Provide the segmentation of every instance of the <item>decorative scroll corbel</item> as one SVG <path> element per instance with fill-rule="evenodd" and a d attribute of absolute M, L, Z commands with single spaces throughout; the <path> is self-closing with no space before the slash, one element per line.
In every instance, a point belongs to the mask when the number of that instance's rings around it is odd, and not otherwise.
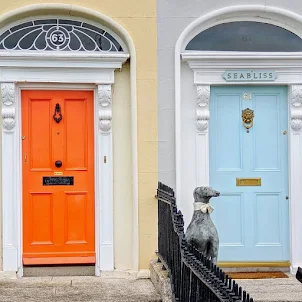
<path fill-rule="evenodd" d="M 3 130 L 10 131 L 14 129 L 16 122 L 16 118 L 15 97 L 15 87 L 14 83 L 1 83 L 1 88 L 2 108 L 2 114 Z"/>
<path fill-rule="evenodd" d="M 209 108 L 210 92 L 210 86 L 208 85 L 197 85 L 196 88 L 197 97 L 196 110 L 196 127 L 198 132 L 201 133 L 206 133 L 208 129 L 208 123 L 210 116 Z"/>
<path fill-rule="evenodd" d="M 296 132 L 300 132 L 302 128 L 302 85 L 292 85 L 291 88 L 291 106 L 290 110 L 291 116 L 291 129 Z"/>
<path fill-rule="evenodd" d="M 99 106 L 98 110 L 99 120 L 99 130 L 103 132 L 110 132 L 112 127 L 112 102 L 111 85 L 98 85 L 98 102 Z"/>

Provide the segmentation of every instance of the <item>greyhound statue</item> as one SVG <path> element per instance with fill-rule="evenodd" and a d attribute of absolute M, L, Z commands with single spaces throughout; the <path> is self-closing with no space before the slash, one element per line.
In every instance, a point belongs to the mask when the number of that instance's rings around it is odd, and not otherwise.
<path fill-rule="evenodd" d="M 193 193 L 194 199 L 194 211 L 192 219 L 186 231 L 185 237 L 188 243 L 194 245 L 202 254 L 208 258 L 210 258 L 215 265 L 217 260 L 218 255 L 219 243 L 219 239 L 217 231 L 215 226 L 211 219 L 210 215 L 214 209 L 209 203 L 209 200 L 213 197 L 217 197 L 221 194 L 209 187 L 196 187 Z"/>

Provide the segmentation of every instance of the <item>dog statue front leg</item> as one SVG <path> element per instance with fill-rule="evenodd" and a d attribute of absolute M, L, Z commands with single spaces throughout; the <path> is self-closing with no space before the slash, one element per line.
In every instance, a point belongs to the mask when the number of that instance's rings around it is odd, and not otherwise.
<path fill-rule="evenodd" d="M 219 242 L 219 241 L 214 239 L 214 240 L 211 241 L 208 252 L 208 256 L 210 257 L 212 262 L 215 264 L 216 264 L 218 256 Z"/>

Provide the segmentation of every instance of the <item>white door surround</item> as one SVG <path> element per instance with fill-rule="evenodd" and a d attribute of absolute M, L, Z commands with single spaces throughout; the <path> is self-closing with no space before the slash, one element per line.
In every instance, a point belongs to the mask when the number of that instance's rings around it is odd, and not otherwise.
<path fill-rule="evenodd" d="M 302 228 L 302 221 L 298 218 L 302 213 L 302 205 L 300 201 L 302 194 L 301 184 L 302 180 L 302 53 L 287 53 L 213 52 L 185 51 L 186 44 L 198 33 L 208 28 L 220 23 L 235 21 L 256 21 L 274 24 L 287 29 L 302 37 L 302 33 L 294 29 L 297 24 L 302 28 L 302 18 L 296 14 L 276 8 L 260 6 L 235 6 L 221 9 L 197 19 L 184 30 L 176 44 L 175 55 L 175 95 L 176 159 L 176 182 L 177 196 L 182 196 L 182 189 L 187 185 L 184 180 L 181 163 L 185 157 L 182 147 L 183 143 L 181 133 L 182 126 L 181 73 L 181 63 L 186 61 L 194 74 L 194 83 L 196 91 L 196 99 L 191 101 L 196 102 L 196 119 L 191 121 L 195 124 L 195 153 L 196 173 L 193 177 L 196 185 L 209 185 L 209 160 L 208 121 L 210 117 L 209 107 L 210 95 L 210 86 L 215 85 L 251 85 L 251 82 L 227 82 L 223 79 L 222 75 L 225 70 L 231 69 L 235 70 L 240 69 L 268 69 L 276 71 L 278 75 L 276 81 L 267 83 L 253 81 L 252 85 L 288 85 L 289 123 L 289 188 L 290 225 L 291 271 L 295 273 L 298 266 L 302 266 L 302 244 L 299 233 Z"/>
<path fill-rule="evenodd" d="M 123 64 L 129 57 L 129 53 L 105 53 L 99 54 L 82 52 L 82 53 L 55 52 L 41 53 L 31 51 L 23 52 L 14 52 L 2 51 L 0 55 L 0 78 L 2 105 L 2 193 L 3 271 L 16 271 L 20 277 L 23 273 L 22 258 L 22 172 L 21 149 L 21 90 L 26 89 L 42 90 L 46 89 L 63 90 L 94 90 L 94 124 L 95 146 L 95 179 L 96 263 L 96 275 L 100 275 L 100 271 L 114 270 L 113 214 L 113 169 L 112 146 L 112 106 L 111 87 L 114 82 L 114 69 L 121 69 Z M 135 91 L 135 71 L 135 53 L 132 41 L 125 30 L 110 18 L 80 7 L 73 7 L 73 11 L 83 15 L 91 14 L 94 18 L 102 19 L 124 37 L 127 36 L 126 44 L 134 58 L 131 62 L 131 102 L 136 104 Z M 66 5 L 36 5 L 20 9 L 0 18 L 0 25 L 6 18 L 11 19 L 13 14 L 16 17 L 25 13 L 34 17 L 36 11 L 56 9 L 70 13 L 71 7 Z M 133 253 L 133 269 L 137 270 L 138 265 L 137 248 L 138 240 L 136 234 L 138 230 L 137 223 L 138 217 L 134 214 L 133 225 L 134 242 Z M 137 181 L 137 171 L 133 176 L 133 199 L 137 201 Z M 136 171 L 136 136 L 132 138 L 134 168 L 132 172 Z M 136 133 L 136 115 L 132 113 L 132 133 Z M 134 213 L 138 202 L 133 201 Z"/>

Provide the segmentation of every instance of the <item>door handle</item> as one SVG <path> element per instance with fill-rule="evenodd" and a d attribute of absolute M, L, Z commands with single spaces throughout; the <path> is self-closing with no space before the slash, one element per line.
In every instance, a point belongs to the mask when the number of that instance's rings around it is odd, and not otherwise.
<path fill-rule="evenodd" d="M 55 166 L 58 168 L 62 166 L 62 161 L 58 160 L 55 162 Z"/>

